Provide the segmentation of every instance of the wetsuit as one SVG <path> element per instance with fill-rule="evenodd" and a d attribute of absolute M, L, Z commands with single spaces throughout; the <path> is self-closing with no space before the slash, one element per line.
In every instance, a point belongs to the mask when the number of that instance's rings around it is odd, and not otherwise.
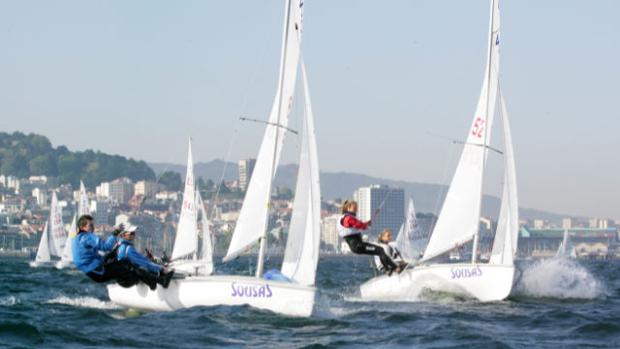
<path fill-rule="evenodd" d="M 375 244 L 362 241 L 362 234 L 358 229 L 364 230 L 368 228 L 369 224 L 361 221 L 356 218 L 354 213 L 345 212 L 340 219 L 338 226 L 339 236 L 345 240 L 353 253 L 378 256 L 384 268 L 389 271 L 396 269 L 397 267 L 396 263 L 386 254 L 383 248 Z"/>

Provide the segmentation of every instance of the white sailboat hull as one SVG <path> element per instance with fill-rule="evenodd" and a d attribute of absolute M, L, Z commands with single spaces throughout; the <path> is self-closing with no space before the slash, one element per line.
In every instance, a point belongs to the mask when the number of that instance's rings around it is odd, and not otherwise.
<path fill-rule="evenodd" d="M 387 301 L 401 301 L 410 298 L 413 290 L 429 289 L 433 291 L 444 292 L 477 299 L 484 302 L 499 301 L 507 298 L 512 289 L 516 267 L 512 265 L 478 264 L 460 263 L 458 264 L 442 264 L 424 265 L 406 270 L 400 274 L 386 275 L 374 278 L 368 281 L 360 286 L 361 298 L 366 300 Z"/>
<path fill-rule="evenodd" d="M 44 267 L 51 267 L 55 264 L 51 261 L 30 261 L 29 264 L 29 266 L 33 268 Z"/>
<path fill-rule="evenodd" d="M 73 262 L 71 261 L 63 260 L 59 260 L 61 261 L 57 261 L 54 265 L 55 268 L 60 270 L 62 269 L 69 268 L 73 268 L 74 266 Z"/>
<path fill-rule="evenodd" d="M 166 290 L 158 285 L 156 290 L 152 291 L 143 283 L 126 289 L 117 284 L 107 285 L 109 298 L 114 302 L 125 307 L 143 311 L 169 311 L 197 306 L 210 306 L 227 305 L 231 306 L 248 305 L 256 308 L 269 310 L 281 314 L 300 317 L 309 317 L 312 313 L 316 292 L 315 288 L 286 282 L 267 280 L 246 276 L 233 276 L 220 275 L 216 276 L 203 276 L 187 277 L 183 279 L 174 279 Z"/>

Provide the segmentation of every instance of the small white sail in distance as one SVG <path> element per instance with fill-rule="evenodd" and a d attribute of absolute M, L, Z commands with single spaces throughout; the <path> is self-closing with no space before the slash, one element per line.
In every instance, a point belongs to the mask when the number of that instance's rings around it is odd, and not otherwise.
<path fill-rule="evenodd" d="M 36 262 L 42 263 L 51 261 L 49 246 L 48 231 L 48 223 L 46 222 L 43 230 L 35 259 Z"/>
<path fill-rule="evenodd" d="M 483 84 L 475 114 L 462 153 L 461 157 L 439 215 L 437 222 L 430 238 L 423 257 L 423 261 L 429 260 L 449 251 L 455 247 L 472 240 L 478 232 L 482 193 L 482 182 L 486 158 L 489 144 L 498 88 L 500 28 L 499 9 L 498 0 L 493 0 L 491 4 L 491 14 L 489 32 L 488 55 Z"/>
<path fill-rule="evenodd" d="M 295 87 L 300 56 L 300 47 L 302 23 L 302 1 L 294 1 L 295 5 L 289 0 L 286 4 L 286 14 L 284 23 L 283 40 L 278 88 L 260 148 L 252 175 L 227 253 L 223 260 L 228 261 L 243 253 L 251 246 L 257 243 L 264 235 L 267 228 L 267 218 L 271 197 L 272 182 L 278 165 L 292 104 Z"/>
<path fill-rule="evenodd" d="M 49 223 L 50 253 L 53 256 L 61 257 L 62 252 L 64 247 L 67 240 L 67 235 L 63 225 L 62 218 L 62 207 L 59 205 L 56 192 L 52 192 L 52 197 L 50 211 Z"/>
<path fill-rule="evenodd" d="M 321 210 L 320 197 L 320 185 L 318 156 L 313 116 L 305 68 L 302 59 L 301 66 L 304 91 L 305 109 L 298 174 L 293 207 L 293 211 L 285 253 L 282 266 L 282 273 L 297 283 L 304 285 L 314 285 L 316 269 L 318 261 L 320 242 L 320 214 Z"/>
<path fill-rule="evenodd" d="M 191 138 L 189 138 L 187 168 L 181 212 L 178 224 L 173 250 L 171 257 L 173 260 L 188 256 L 193 254 L 195 257 L 198 246 L 198 236 L 197 217 L 196 188 L 194 178 Z"/>
<path fill-rule="evenodd" d="M 422 239 L 417 239 L 415 245 L 413 240 L 415 233 L 417 230 L 417 221 L 414 203 L 411 197 L 408 204 L 407 214 L 405 218 L 405 222 L 402 224 L 395 241 L 395 246 L 405 261 L 411 262 L 420 258 L 420 253 L 422 253 L 425 246 L 421 246 Z"/>
<path fill-rule="evenodd" d="M 574 246 L 571 241 L 570 236 L 568 229 L 565 229 L 563 235 L 563 239 L 558 248 L 558 250 L 556 253 L 556 257 L 561 258 L 576 258 L 576 250 Z"/>
<path fill-rule="evenodd" d="M 79 217 L 90 213 L 89 205 L 89 201 L 88 197 L 83 181 L 80 181 L 79 199 L 78 206 L 78 212 L 77 216 Z"/>
<path fill-rule="evenodd" d="M 77 232 L 77 217 L 78 216 L 74 215 L 72 222 L 67 233 L 67 238 L 61 257 L 61 263 L 71 263 L 73 260 L 72 245 L 72 239 L 76 236 Z"/>

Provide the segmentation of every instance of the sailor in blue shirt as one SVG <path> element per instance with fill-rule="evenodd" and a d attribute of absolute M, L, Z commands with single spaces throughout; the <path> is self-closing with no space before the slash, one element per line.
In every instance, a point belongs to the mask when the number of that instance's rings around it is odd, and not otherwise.
<path fill-rule="evenodd" d="M 165 288 L 167 288 L 174 273 L 173 271 L 169 271 L 164 267 L 158 264 L 154 263 L 146 257 L 139 253 L 133 245 L 136 235 L 137 227 L 127 223 L 119 237 L 119 246 L 116 252 L 116 261 L 128 263 L 140 281 L 145 282 L 151 289 L 155 289 L 158 282 Z"/>
<path fill-rule="evenodd" d="M 116 243 L 116 238 L 113 236 L 104 241 L 93 232 L 94 228 L 94 221 L 92 216 L 88 215 L 83 215 L 78 220 L 78 233 L 72 241 L 72 247 L 73 261 L 76 267 L 97 282 L 105 282 L 117 276 L 105 271 L 104 265 L 105 259 L 100 252 L 107 252 L 112 251 Z"/>

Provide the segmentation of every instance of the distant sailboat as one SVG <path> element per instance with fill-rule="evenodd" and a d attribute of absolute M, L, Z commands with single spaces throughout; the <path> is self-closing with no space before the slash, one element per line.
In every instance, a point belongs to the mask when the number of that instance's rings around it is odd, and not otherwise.
<path fill-rule="evenodd" d="M 73 263 L 72 243 L 72 239 L 77 235 L 77 219 L 81 216 L 90 213 L 89 207 L 89 203 L 87 193 L 84 185 L 82 181 L 80 181 L 80 187 L 77 213 L 74 216 L 68 232 L 67 233 L 67 242 L 64 247 L 63 252 L 61 256 L 61 260 L 56 263 L 55 266 L 58 269 L 62 269 L 70 267 L 75 267 Z"/>
<path fill-rule="evenodd" d="M 568 229 L 565 229 L 563 235 L 563 239 L 558 248 L 558 250 L 556 254 L 556 257 L 561 258 L 576 258 L 577 256 L 575 247 L 572 243 Z"/>
<path fill-rule="evenodd" d="M 518 227 L 518 205 L 516 186 L 516 177 L 509 124 L 504 101 L 499 90 L 499 32 L 500 28 L 499 7 L 499 0 L 491 0 L 491 6 L 487 68 L 476 112 L 458 165 L 438 219 L 422 257 L 415 265 L 398 275 L 377 277 L 368 281 L 359 288 L 362 298 L 388 301 L 401 299 L 410 293 L 412 287 L 423 288 L 462 295 L 484 301 L 493 301 L 505 299 L 511 292 L 515 273 L 514 258 L 517 249 Z M 497 231 L 490 263 L 480 263 L 477 259 L 479 239 L 479 225 L 482 197 L 482 187 L 491 134 L 491 128 L 498 94 L 502 106 L 503 128 L 505 148 L 504 153 L 504 189 Z M 435 261 L 439 257 L 444 256 L 455 248 L 469 242 L 472 243 L 472 259 L 470 263 L 443 263 Z"/>
<path fill-rule="evenodd" d="M 65 246 L 66 239 L 66 235 L 62 221 L 62 209 L 59 204 L 56 193 L 53 191 L 50 207 L 50 213 L 43 232 L 35 260 L 30 263 L 30 266 L 35 267 L 52 265 L 52 257 L 60 257 Z"/>
<path fill-rule="evenodd" d="M 42 233 L 40 242 L 38 246 L 37 253 L 35 259 L 28 264 L 32 267 L 38 267 L 51 264 L 51 258 L 49 246 L 48 231 L 48 223 L 46 222 L 44 229 Z"/>
<path fill-rule="evenodd" d="M 426 239 L 419 236 L 419 232 L 413 199 L 410 197 L 406 218 L 405 216 L 405 221 L 401 227 L 395 241 L 395 245 L 403 259 L 407 262 L 411 263 L 419 259 L 426 246 Z"/>
<path fill-rule="evenodd" d="M 313 309 L 316 289 L 314 287 L 320 239 L 320 205 L 319 172 L 314 125 L 306 73 L 301 57 L 302 0 L 286 0 L 283 43 L 278 89 L 251 179 L 229 248 L 224 261 L 232 260 L 258 243 L 260 244 L 256 276 L 227 275 L 191 276 L 173 281 L 168 289 L 157 288 L 154 292 L 141 284 L 126 290 L 117 285 L 108 286 L 109 297 L 116 303 L 127 307 L 145 310 L 171 310 L 195 306 L 234 305 L 246 305 L 292 316 L 310 316 Z M 305 109 L 297 187 L 290 230 L 280 276 L 276 279 L 263 279 L 263 268 L 266 245 L 266 233 L 273 181 L 283 145 L 283 139 L 286 132 L 294 94 L 297 72 L 301 62 Z M 203 222 L 203 230 L 209 226 Z M 203 253 L 209 253 L 207 248 Z"/>
<path fill-rule="evenodd" d="M 193 158 L 190 138 L 188 149 L 188 155 L 186 177 L 181 212 L 179 220 L 173 249 L 171 257 L 173 262 L 171 267 L 178 271 L 195 275 L 209 275 L 213 272 L 212 249 L 206 214 L 200 193 L 196 186 L 193 167 Z M 201 248 L 203 251 L 199 251 L 198 239 L 199 241 L 198 216 L 199 211 L 201 214 L 203 241 Z M 199 253 L 202 252 L 202 258 L 199 259 Z"/>

